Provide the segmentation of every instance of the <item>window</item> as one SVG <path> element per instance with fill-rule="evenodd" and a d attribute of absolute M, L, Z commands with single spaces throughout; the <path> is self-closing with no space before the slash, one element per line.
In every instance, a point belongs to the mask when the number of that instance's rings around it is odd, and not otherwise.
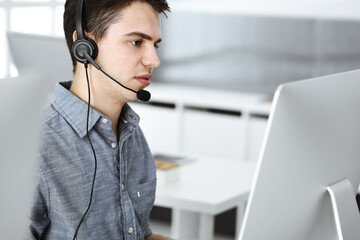
<path fill-rule="evenodd" d="M 0 49 L 2 49 L 0 52 L 0 78 L 12 76 L 16 76 L 17 72 L 14 66 L 10 61 L 10 53 L 7 44 L 6 32 L 11 31 L 49 35 L 54 35 L 63 36 L 62 20 L 62 16 L 64 9 L 65 0 L 0 0 Z"/>
<path fill-rule="evenodd" d="M 55 10 L 55 18 L 54 16 L 55 22 L 55 35 L 62 36 L 64 36 L 63 25 L 63 20 L 64 6 L 57 6 Z"/>
<path fill-rule="evenodd" d="M 6 66 L 7 66 L 6 62 L 7 60 L 5 52 L 7 51 L 0 51 L 0 78 L 2 78 L 6 77 Z M 6 13 L 4 9 L 0 9 L 0 29 L 5 29 L 6 25 Z M 0 34 L 0 49 L 7 49 L 6 45 L 6 38 L 5 31 L 1 31 Z M 1 3 L 1 0 L 0 1 Z"/>
<path fill-rule="evenodd" d="M 52 16 L 51 7 L 13 7 L 10 12 L 10 31 L 29 33 L 44 34 L 51 34 L 53 25 L 51 20 Z"/>

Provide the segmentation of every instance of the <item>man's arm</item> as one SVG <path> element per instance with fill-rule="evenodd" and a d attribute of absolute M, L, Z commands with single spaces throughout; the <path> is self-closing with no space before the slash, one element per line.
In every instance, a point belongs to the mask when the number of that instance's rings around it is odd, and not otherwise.
<path fill-rule="evenodd" d="M 150 235 L 145 239 L 148 240 L 171 240 L 173 239 L 160 235 L 156 234 L 152 234 Z"/>
<path fill-rule="evenodd" d="M 35 192 L 33 205 L 32 206 L 30 217 L 30 224 L 29 228 L 30 228 L 29 239 L 43 239 L 44 235 L 46 234 L 46 230 L 50 223 L 50 219 L 48 218 L 48 214 L 47 203 L 49 194 L 47 184 L 43 176 L 39 176 Z"/>

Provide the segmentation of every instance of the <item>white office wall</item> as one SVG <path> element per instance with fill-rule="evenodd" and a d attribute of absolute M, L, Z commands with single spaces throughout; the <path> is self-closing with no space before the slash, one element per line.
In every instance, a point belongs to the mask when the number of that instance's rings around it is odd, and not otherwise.
<path fill-rule="evenodd" d="M 247 1 L 227 0 L 223 1 L 209 0 L 168 0 L 172 11 L 169 15 L 169 19 L 163 22 L 171 22 L 175 20 L 178 12 L 187 11 L 195 11 L 201 13 L 213 13 L 227 15 L 236 15 L 250 16 L 250 29 L 258 30 L 265 29 L 273 30 L 266 25 L 262 26 L 257 20 L 252 19 L 261 16 L 319 19 L 347 19 L 357 22 L 360 18 L 357 10 L 360 6 L 360 2 L 355 0 L 273 0 L 261 0 Z M 62 23 L 63 7 L 65 0 L 0 0 L 0 50 L 0 61 L 5 64 L 0 64 L 0 77 L 9 76 L 12 71 L 9 62 L 9 55 L 3 32 L 10 30 L 32 33 L 37 33 L 63 36 Z M 340 61 L 332 60 L 324 66 L 311 62 L 312 59 L 305 59 L 305 63 L 296 61 L 296 67 L 286 67 L 284 73 L 276 71 L 277 67 L 286 65 L 286 61 L 279 60 L 275 66 L 270 65 L 267 58 L 265 63 L 257 60 L 259 55 L 243 52 L 236 58 L 229 61 L 239 61 L 239 68 L 244 68 L 250 81 L 263 73 L 261 69 L 271 68 L 266 72 L 266 76 L 274 72 L 274 79 L 286 78 L 286 80 L 301 79 L 310 76 L 302 73 L 311 66 L 316 65 L 315 76 L 332 72 L 343 71 L 355 68 L 353 60 Z M 187 31 L 190 25 L 178 25 L 174 29 L 181 30 L 182 26 L 186 26 L 186 34 L 181 34 L 180 39 L 197 37 L 193 31 Z M 160 49 L 167 44 L 173 46 L 177 43 L 166 40 L 176 37 L 171 30 L 168 37 L 163 34 L 164 43 Z M 202 47 L 196 48 L 196 41 L 184 47 L 194 50 L 194 54 Z M 266 36 L 262 38 L 256 35 L 257 39 L 264 39 L 277 40 L 268 35 L 269 31 L 263 31 Z M 333 45 L 326 31 L 330 31 L 325 26 L 325 30 L 318 34 L 325 32 L 324 38 Z M 244 34 L 240 28 L 236 27 L 237 34 L 242 41 Z M 216 39 L 210 39 L 216 46 L 224 43 Z M 276 19 L 264 19 L 265 22 L 277 23 Z M 183 47 L 174 47 L 170 50 L 176 52 L 177 48 L 182 51 Z M 191 64 L 197 69 L 207 66 Z M 214 21 L 211 30 L 219 28 Z M 301 24 L 300 29 L 306 28 L 308 24 Z M 227 42 L 238 39 L 229 37 Z M 171 73 L 171 67 L 164 75 Z M 165 46 L 167 54 L 172 54 Z M 201 82 L 201 78 L 197 78 L 195 82 Z M 282 32 L 287 33 L 286 25 Z M 191 75 L 189 79 L 193 82 L 194 80 Z M 248 35 L 246 39 L 253 40 Z M 213 37 L 210 30 L 208 35 Z M 222 33 L 214 36 L 221 37 Z M 350 38 L 345 34 L 343 38 Z M 329 24 L 330 28 L 335 24 Z M 248 62 L 256 62 L 252 65 Z M 182 66 L 176 66 L 178 70 Z M 211 74 L 215 78 L 217 74 Z M 189 52 L 184 50 L 183 54 Z M 240 27 L 243 22 L 239 22 Z M 286 36 L 291 35 L 291 31 Z M 341 64 L 345 66 L 337 67 Z M 291 39 L 287 42 L 292 43 Z M 199 40 L 198 44 L 203 43 Z M 354 31 L 350 30 L 345 33 Z M 197 24 L 193 22 L 189 24 Z"/>
<path fill-rule="evenodd" d="M 0 78 L 11 76 L 17 76 L 17 71 L 11 61 L 6 36 L 6 31 L 11 31 L 49 35 L 56 35 L 61 36 L 63 35 L 62 26 L 62 22 L 63 6 L 66 0 L 0 0 L 0 74 Z"/>
<path fill-rule="evenodd" d="M 358 10 L 360 7 L 360 2 L 357 0 L 241 0 L 226 0 L 222 1 L 214 0 L 170 0 L 169 2 L 174 10 L 199 12 L 201 13 L 232 14 L 251 15 L 260 16 L 293 18 L 342 19 L 360 19 L 360 15 L 358 14 Z"/>

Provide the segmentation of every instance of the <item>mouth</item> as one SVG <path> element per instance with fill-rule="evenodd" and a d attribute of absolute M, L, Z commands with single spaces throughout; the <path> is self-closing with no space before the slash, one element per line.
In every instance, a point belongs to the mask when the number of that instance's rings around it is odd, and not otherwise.
<path fill-rule="evenodd" d="M 145 74 L 147 75 L 136 76 L 135 79 L 139 81 L 142 85 L 146 86 L 150 85 L 150 80 L 152 76 L 151 74 Z"/>

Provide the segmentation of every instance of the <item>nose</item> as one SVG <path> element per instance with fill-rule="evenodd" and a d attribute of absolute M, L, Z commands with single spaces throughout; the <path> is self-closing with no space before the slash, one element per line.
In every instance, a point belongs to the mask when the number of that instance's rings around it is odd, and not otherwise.
<path fill-rule="evenodd" d="M 157 54 L 156 49 L 155 47 L 152 47 L 147 50 L 142 59 L 142 61 L 143 65 L 152 68 L 156 68 L 160 66 L 160 60 Z"/>

